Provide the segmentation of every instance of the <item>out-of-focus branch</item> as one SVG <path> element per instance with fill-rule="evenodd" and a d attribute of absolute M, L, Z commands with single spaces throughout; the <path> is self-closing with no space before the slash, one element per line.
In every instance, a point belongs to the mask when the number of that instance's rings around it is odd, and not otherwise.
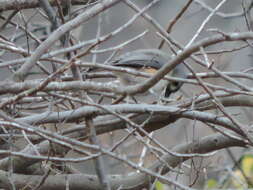
<path fill-rule="evenodd" d="M 27 75 L 30 70 L 42 55 L 45 51 L 49 49 L 53 43 L 57 41 L 62 36 L 67 32 L 73 29 L 83 23 L 87 21 L 101 12 L 107 9 L 120 2 L 122 0 L 114 0 L 110 1 L 103 1 L 94 6 L 76 17 L 72 20 L 64 24 L 53 32 L 36 50 L 34 53 L 22 66 L 14 75 L 12 78 L 16 81 L 20 81 L 24 80 L 27 76 Z"/>
<path fill-rule="evenodd" d="M 39 6 L 39 0 L 26 0 L 22 1 L 10 0 L 1 0 L 0 3 L 0 11 L 17 10 L 27 9 L 34 8 L 38 8 Z M 74 5 L 86 5 L 88 3 L 94 3 L 98 1 L 99 0 L 73 0 L 70 2 Z M 58 0 L 50 0 L 50 3 L 53 5 L 51 6 L 56 6 L 56 1 Z M 62 3 L 66 3 L 68 1 L 66 0 L 61 0 Z"/>
<path fill-rule="evenodd" d="M 226 137 L 220 134 L 215 134 L 203 138 L 196 142 L 192 143 L 181 144 L 172 149 L 173 151 L 183 153 L 206 153 L 230 147 L 243 147 L 247 145 L 244 142 Z M 80 174 L 69 175 L 63 174 L 65 175 L 48 176 L 45 182 L 41 188 L 42 190 L 47 189 L 64 189 L 66 184 L 66 175 L 68 179 L 71 189 L 78 189 L 83 188 L 91 190 L 99 189 L 100 185 L 96 176 L 92 175 Z M 136 190 L 144 188 L 148 188 L 150 181 L 154 180 L 154 177 L 150 177 L 147 173 L 133 173 L 130 175 L 113 175 L 107 176 L 112 186 L 112 189 L 116 189 L 120 187 L 123 189 L 127 188 L 129 190 Z M 41 178 L 40 176 L 30 175 L 24 175 L 12 174 L 15 184 L 17 188 L 21 188 L 28 183 L 33 186 L 35 186 L 37 181 Z M 162 158 L 167 161 L 170 166 L 176 167 L 176 166 L 190 158 L 188 157 L 183 158 L 181 157 L 176 157 L 168 154 Z M 3 181 L 6 172 L 1 171 L 0 180 L 2 182 L 0 186 L 2 188 L 8 188 L 8 181 Z M 161 162 L 156 162 L 148 168 L 155 173 L 161 166 Z M 162 174 L 169 172 L 168 168 L 163 168 Z M 158 179 L 162 182 L 164 180 Z"/>
<path fill-rule="evenodd" d="M 52 27 L 52 31 L 53 31 L 58 28 L 60 24 L 57 19 L 56 13 L 51 6 L 48 0 L 40 0 L 39 3 L 42 8 L 45 12 L 48 17 L 48 18 L 51 23 Z"/>
<path fill-rule="evenodd" d="M 138 104 L 137 105 L 131 104 L 122 104 L 118 105 L 107 105 L 107 109 L 117 113 L 143 113 L 141 114 L 151 113 L 154 115 L 164 115 L 170 122 L 172 118 L 174 122 L 175 119 L 184 118 L 199 120 L 203 122 L 208 122 L 222 126 L 239 134 L 241 134 L 240 130 L 239 130 L 231 123 L 229 119 L 220 117 L 217 118 L 217 116 L 213 114 L 197 111 L 193 111 L 185 109 L 181 109 L 177 107 L 169 106 L 154 105 Z M 85 106 L 74 110 L 60 112 L 56 112 L 37 114 L 30 116 L 17 119 L 19 121 L 31 124 L 33 123 L 40 124 L 44 123 L 67 122 L 71 122 L 83 120 L 84 117 L 92 115 L 95 116 L 102 115 L 106 115 L 111 114 L 104 109 L 100 109 L 92 106 Z M 164 123 L 168 124 L 165 118 Z M 171 117 L 167 118 L 168 114 Z M 245 126 L 245 130 L 247 129 Z"/>
<path fill-rule="evenodd" d="M 25 159 L 21 157 L 13 157 L 13 172 L 15 173 L 19 173 L 24 172 L 25 169 L 30 166 L 39 161 L 37 160 L 25 158 L 27 159 Z M 50 147 L 49 142 L 50 141 L 44 141 L 41 143 L 36 145 L 36 150 L 34 148 L 34 147 L 28 145 L 28 146 L 20 152 L 28 155 L 37 155 L 37 151 L 39 151 L 40 154 L 45 155 L 48 153 Z M 3 170 L 8 170 L 10 162 L 10 160 L 7 156 L 7 158 L 1 159 L 0 162 L 0 169 Z M 56 152 L 57 151 L 61 154 L 63 150 L 64 149 L 59 146 L 54 146 Z"/>
<path fill-rule="evenodd" d="M 108 180 L 108 175 L 105 169 L 105 163 L 103 158 L 102 155 L 94 159 L 94 166 L 96 170 L 97 176 L 99 180 L 100 184 L 100 188 L 104 189 L 105 190 L 111 190 L 110 183 Z M 96 129 L 93 124 L 93 120 L 94 119 L 87 117 L 85 121 L 87 127 L 89 128 L 90 132 L 90 137 L 89 139 L 90 143 L 97 145 L 98 145 L 100 148 L 101 144 L 97 138 Z"/>
<path fill-rule="evenodd" d="M 216 15 L 220 16 L 221 18 L 228 19 L 233 19 L 239 17 L 241 17 L 245 15 L 245 11 L 241 11 L 241 12 L 230 13 L 216 12 Z M 213 8 L 209 6 L 204 2 L 200 0 L 194 0 L 194 3 L 198 4 L 204 9 L 209 10 L 207 11 L 212 12 L 213 10 Z M 251 9 L 253 5 L 252 0 L 251 2 L 249 1 L 246 2 L 250 2 L 247 7 L 246 12 L 250 12 Z"/>
<path fill-rule="evenodd" d="M 190 6 L 193 1 L 194 0 L 188 0 L 187 2 L 182 8 L 171 21 L 170 21 L 166 31 L 168 32 L 166 33 L 171 33 L 173 27 L 186 11 Z M 158 49 L 161 49 L 163 46 L 165 42 L 164 38 L 160 43 Z"/>

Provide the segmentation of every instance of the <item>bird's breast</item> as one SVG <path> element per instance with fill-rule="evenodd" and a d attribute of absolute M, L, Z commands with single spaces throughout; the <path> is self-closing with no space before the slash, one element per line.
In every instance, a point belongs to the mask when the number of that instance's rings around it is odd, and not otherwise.
<path fill-rule="evenodd" d="M 122 85 L 127 86 L 134 85 L 142 83 L 149 78 L 139 76 L 135 76 L 127 73 L 121 72 L 114 72 L 115 74 L 119 79 L 121 84 L 124 84 Z M 151 90 L 155 92 L 160 94 L 167 85 L 168 85 L 169 81 L 165 80 L 160 80 L 157 84 L 152 87 Z M 150 73 L 154 72 L 153 71 L 152 72 L 150 68 Z"/>

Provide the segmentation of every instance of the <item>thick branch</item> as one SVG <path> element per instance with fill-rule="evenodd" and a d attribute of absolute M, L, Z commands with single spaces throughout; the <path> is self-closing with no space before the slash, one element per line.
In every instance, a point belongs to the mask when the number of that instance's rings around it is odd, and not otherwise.
<path fill-rule="evenodd" d="M 203 122 L 208 122 L 214 124 L 220 125 L 233 131 L 241 135 L 241 132 L 233 125 L 229 119 L 221 117 L 218 117 L 214 114 L 197 111 L 193 111 L 185 109 L 181 109 L 177 107 L 169 106 L 156 105 L 138 104 L 137 105 L 131 104 L 121 104 L 119 105 L 106 105 L 106 109 L 116 113 L 120 113 L 124 114 L 131 113 L 147 114 L 149 115 L 152 113 L 153 116 L 159 115 L 159 117 L 164 116 L 164 121 L 160 119 L 160 122 L 165 122 L 172 119 L 174 121 L 179 118 L 183 118 L 194 119 L 199 120 Z M 85 106 L 74 110 L 58 112 L 54 112 L 38 114 L 34 114 L 34 115 L 17 119 L 17 121 L 23 122 L 28 124 L 32 124 L 34 123 L 38 124 L 47 123 L 72 122 L 82 121 L 84 117 L 91 116 L 106 115 L 110 114 L 106 110 L 98 108 L 91 106 Z"/>

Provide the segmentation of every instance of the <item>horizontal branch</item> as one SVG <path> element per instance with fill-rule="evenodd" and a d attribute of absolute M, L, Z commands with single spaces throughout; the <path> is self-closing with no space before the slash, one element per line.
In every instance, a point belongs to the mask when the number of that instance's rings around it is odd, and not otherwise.
<path fill-rule="evenodd" d="M 72 122 L 83 121 L 84 118 L 88 116 L 110 115 L 111 113 L 105 110 L 110 110 L 111 112 L 123 114 L 135 113 L 155 116 L 158 115 L 159 117 L 164 116 L 164 120 L 159 120 L 163 124 L 168 124 L 167 120 L 175 122 L 178 118 L 186 118 L 194 120 L 198 120 L 204 122 L 206 122 L 222 126 L 237 133 L 237 134 L 241 134 L 241 131 L 236 128 L 231 122 L 230 120 L 224 117 L 218 117 L 214 114 L 198 111 L 194 111 L 171 106 L 156 105 L 140 104 L 134 105 L 136 104 L 120 104 L 118 105 L 106 105 L 106 109 L 103 109 L 92 106 L 84 106 L 74 110 L 58 112 L 47 112 L 26 117 L 16 119 L 16 121 L 25 122 L 23 123 L 32 124 L 54 123 L 65 122 L 67 123 Z M 148 126 L 148 122 L 147 122 L 145 126 Z"/>
<path fill-rule="evenodd" d="M 53 91 L 74 91 L 78 90 L 91 91 L 114 92 L 120 94 L 122 94 L 124 90 L 116 85 L 117 84 L 113 85 L 113 83 L 103 83 L 95 82 L 75 81 L 69 81 L 67 82 L 51 82 L 45 87 L 43 89 L 44 92 Z M 17 83 L 9 82 L 4 82 L 0 83 L 0 95 L 8 93 L 13 93 L 13 94 L 22 92 L 30 89 L 35 88 L 41 83 L 38 81 L 28 81 L 24 82 Z"/>

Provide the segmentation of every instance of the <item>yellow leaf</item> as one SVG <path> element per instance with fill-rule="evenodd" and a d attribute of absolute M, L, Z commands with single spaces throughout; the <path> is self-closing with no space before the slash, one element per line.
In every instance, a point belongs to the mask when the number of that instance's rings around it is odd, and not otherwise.
<path fill-rule="evenodd" d="M 163 184 L 159 181 L 157 180 L 155 183 L 156 190 L 164 190 L 164 184 Z"/>
<path fill-rule="evenodd" d="M 214 179 L 210 179 L 208 180 L 206 185 L 208 189 L 216 188 L 217 184 L 217 181 Z"/>
<path fill-rule="evenodd" d="M 247 177 L 253 177 L 253 155 L 249 154 L 247 155 L 245 155 L 242 159 L 241 164 L 242 170 Z"/>

